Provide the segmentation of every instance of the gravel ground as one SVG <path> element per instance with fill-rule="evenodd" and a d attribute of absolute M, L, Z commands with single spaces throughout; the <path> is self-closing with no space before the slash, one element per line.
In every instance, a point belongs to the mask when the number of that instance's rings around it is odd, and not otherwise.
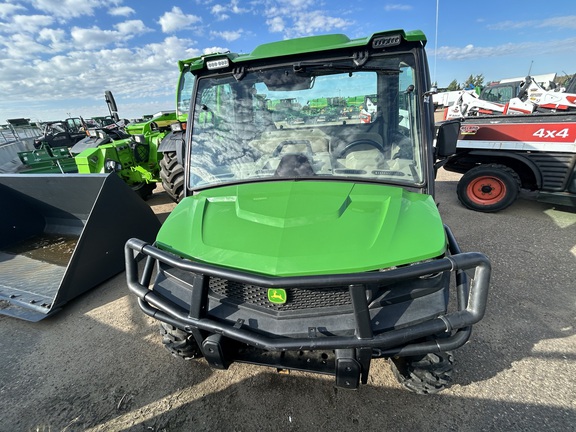
<path fill-rule="evenodd" d="M 466 210 L 458 203 L 455 192 L 458 176 L 440 170 L 436 198 L 445 221 L 451 227 L 463 251 L 481 251 L 492 260 L 493 272 L 487 315 L 475 328 L 470 342 L 456 352 L 455 385 L 436 396 L 418 396 L 401 389 L 384 360 L 374 360 L 369 383 L 356 391 L 335 390 L 331 377 L 294 372 L 286 376 L 268 368 L 237 364 L 224 371 L 211 370 L 204 360 L 185 361 L 171 357 L 161 345 L 155 322 L 141 313 L 133 296 L 128 294 L 124 273 L 68 304 L 63 311 L 39 323 L 29 323 L 0 315 L 0 407 L 0 431 L 229 431 L 304 430 L 481 431 L 576 431 L 576 212 L 522 198 L 506 211 L 494 214 L 482 214 Z M 149 202 L 162 219 L 173 206 L 161 190 Z"/>

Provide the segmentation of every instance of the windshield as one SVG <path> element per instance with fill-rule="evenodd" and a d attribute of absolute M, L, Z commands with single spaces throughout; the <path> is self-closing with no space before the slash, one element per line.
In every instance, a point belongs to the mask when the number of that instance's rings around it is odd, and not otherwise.
<path fill-rule="evenodd" d="M 422 156 L 420 149 L 419 112 L 413 57 L 407 54 L 372 58 L 361 68 L 355 68 L 351 60 L 307 62 L 270 68 L 251 68 L 239 74 L 199 78 L 192 126 L 189 185 L 192 189 L 226 183 L 276 178 L 341 178 L 415 185 L 423 183 Z"/>
<path fill-rule="evenodd" d="M 190 71 L 187 66 L 182 72 L 180 78 L 177 94 L 177 116 L 181 116 L 187 114 L 190 107 L 190 99 L 192 94 L 194 82 L 194 75 Z"/>

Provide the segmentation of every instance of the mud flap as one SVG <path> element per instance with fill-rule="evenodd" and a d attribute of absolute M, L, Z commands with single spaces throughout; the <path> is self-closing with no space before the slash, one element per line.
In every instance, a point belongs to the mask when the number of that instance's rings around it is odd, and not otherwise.
<path fill-rule="evenodd" d="M 153 242 L 160 227 L 160 222 L 149 206 L 115 174 L 79 174 L 19 175 L 0 175 L 0 313 L 30 321 L 38 321 L 54 313 L 69 301 L 124 270 L 124 245 L 129 238 L 136 237 Z"/>

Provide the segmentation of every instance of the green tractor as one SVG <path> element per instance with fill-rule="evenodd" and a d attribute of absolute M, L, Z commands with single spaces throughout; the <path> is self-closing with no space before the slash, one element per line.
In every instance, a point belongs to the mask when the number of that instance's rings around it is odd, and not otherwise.
<path fill-rule="evenodd" d="M 445 123 L 435 135 L 431 86 L 425 50 L 426 38 L 420 31 L 393 30 L 353 40 L 341 34 L 309 37 L 260 45 L 248 54 L 221 53 L 198 57 L 181 63 L 181 88 L 190 99 L 178 106 L 179 121 L 161 145 L 173 145 L 163 164 L 175 160 L 183 165 L 178 178 L 168 179 L 181 199 L 160 229 L 153 243 L 134 237 L 125 244 L 127 285 L 144 313 L 158 320 L 163 343 L 170 353 L 186 360 L 203 356 L 211 367 L 225 370 L 232 362 L 245 362 L 285 370 L 297 370 L 332 375 L 338 388 L 353 389 L 368 381 L 371 362 L 387 358 L 398 381 L 415 393 L 436 393 L 451 384 L 455 349 L 464 345 L 485 313 L 491 269 L 488 259 L 480 253 L 462 252 L 449 228 L 443 223 L 434 200 L 435 161 L 455 150 L 458 124 Z M 368 96 L 374 105 L 368 122 L 356 116 L 313 122 L 288 122 L 271 109 L 288 100 L 303 106 L 326 97 L 362 100 Z M 137 257 L 145 256 L 146 265 L 139 267 Z"/>

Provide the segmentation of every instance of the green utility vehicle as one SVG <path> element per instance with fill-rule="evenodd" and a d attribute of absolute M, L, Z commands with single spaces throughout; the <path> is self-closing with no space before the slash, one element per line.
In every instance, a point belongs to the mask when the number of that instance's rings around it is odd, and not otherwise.
<path fill-rule="evenodd" d="M 162 342 L 173 355 L 189 359 L 203 356 L 211 367 L 225 369 L 233 362 L 245 362 L 286 370 L 298 370 L 333 375 L 337 387 L 353 389 L 367 382 L 372 359 L 387 358 L 402 385 L 417 393 L 435 393 L 451 383 L 454 350 L 469 340 L 472 326 L 485 315 L 491 266 L 485 255 L 461 251 L 449 228 L 443 224 L 434 200 L 435 159 L 455 150 L 458 123 L 446 123 L 440 127 L 434 149 L 434 119 L 423 33 L 394 30 L 354 40 L 339 34 L 302 38 L 261 45 L 248 54 L 223 53 L 198 57 L 187 62 L 193 84 L 182 159 L 184 164 L 183 198 L 163 224 L 153 244 L 133 237 L 126 244 L 126 281 L 144 313 L 160 321 Z M 292 121 L 297 116 L 283 117 L 273 109 L 289 99 L 291 112 L 324 98 L 338 98 L 338 104 L 365 99 L 367 95 L 374 105 L 368 118 L 355 110 L 351 116 L 327 116 L 320 110 L 307 110 L 306 116 L 325 116 L 321 120 Z M 136 258 L 147 258 L 141 270 Z"/>

